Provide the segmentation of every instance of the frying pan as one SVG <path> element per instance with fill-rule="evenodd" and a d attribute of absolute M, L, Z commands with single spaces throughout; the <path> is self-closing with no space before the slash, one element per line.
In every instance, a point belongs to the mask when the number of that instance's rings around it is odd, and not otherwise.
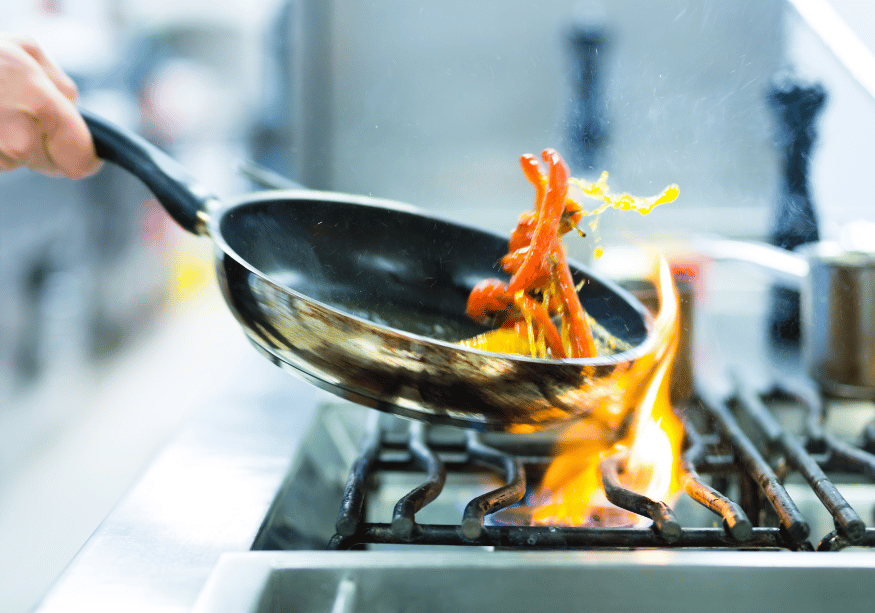
<path fill-rule="evenodd" d="M 494 353 L 462 347 L 455 342 L 486 331 L 464 314 L 467 297 L 474 284 L 486 277 L 505 277 L 497 263 L 507 248 L 507 237 L 445 221 L 402 204 L 374 198 L 305 190 L 273 190 L 222 202 L 196 182 L 180 164 L 137 135 L 83 111 L 100 157 L 123 167 L 140 179 L 184 230 L 213 239 L 217 277 L 225 300 L 254 347 L 276 364 L 318 386 L 357 403 L 410 418 L 483 430 L 532 431 L 602 408 L 615 412 L 634 398 L 618 393 L 617 384 L 633 363 L 652 353 L 651 318 L 637 300 L 613 283 L 600 278 L 582 266 L 571 265 L 584 307 L 599 322 L 595 332 L 602 350 L 599 357 L 558 361 Z"/>

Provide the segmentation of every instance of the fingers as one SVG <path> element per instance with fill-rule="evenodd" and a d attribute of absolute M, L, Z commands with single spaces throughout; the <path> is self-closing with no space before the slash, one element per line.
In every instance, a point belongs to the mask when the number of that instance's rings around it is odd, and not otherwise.
<path fill-rule="evenodd" d="M 75 84 L 46 57 L 34 42 L 0 33 L 0 142 L 0 170 L 8 170 L 24 165 L 34 170 L 53 176 L 80 178 L 95 173 L 101 164 L 96 156 L 91 136 L 74 103 L 77 92 Z"/>
<path fill-rule="evenodd" d="M 99 169 L 102 163 L 97 158 L 91 135 L 84 121 L 73 104 L 64 98 L 60 99 L 54 98 L 56 105 L 43 111 L 36 116 L 35 127 L 40 134 L 41 154 L 36 155 L 40 163 L 45 159 L 50 166 L 38 170 L 47 172 L 59 171 L 65 176 L 76 179 L 91 175 Z"/>
<path fill-rule="evenodd" d="M 32 39 L 24 37 L 13 37 L 23 51 L 33 58 L 42 69 L 46 75 L 65 98 L 75 103 L 78 98 L 78 89 L 73 81 L 48 58 L 36 42 Z"/>
<path fill-rule="evenodd" d="M 51 162 L 44 150 L 41 129 L 37 122 L 28 114 L 17 110 L 0 109 L 0 125 L 2 129 L 0 133 L 0 170 L 9 170 L 23 166 L 54 176 L 61 176 L 62 172 Z"/>

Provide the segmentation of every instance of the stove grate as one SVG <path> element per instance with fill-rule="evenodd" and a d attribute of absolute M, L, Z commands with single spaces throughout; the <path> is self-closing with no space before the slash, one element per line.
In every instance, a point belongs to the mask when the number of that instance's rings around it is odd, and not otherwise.
<path fill-rule="evenodd" d="M 486 440 L 490 435 L 467 431 L 461 441 L 438 440 L 430 426 L 414 421 L 400 434 L 382 426 L 381 418 L 375 419 L 347 481 L 330 549 L 348 549 L 374 544 L 484 546 L 539 549 L 698 548 L 815 550 L 809 540 L 810 526 L 783 484 L 791 472 L 800 475 L 834 519 L 835 530 L 821 538 L 816 550 L 833 551 L 849 547 L 875 547 L 875 529 L 868 528 L 826 473 L 856 474 L 871 482 L 875 479 L 875 421 L 864 430 L 859 447 L 845 442 L 824 430 L 825 402 L 807 381 L 778 382 L 768 394 L 760 395 L 736 377 L 733 392 L 723 398 L 703 389 L 681 410 L 685 431 L 685 448 L 682 458 L 683 486 L 688 496 L 722 519 L 722 527 L 683 527 L 669 506 L 622 487 L 618 477 L 624 458 L 617 456 L 604 459 L 599 467 L 608 500 L 616 506 L 654 521 L 650 528 L 614 528 L 485 524 L 488 516 L 518 504 L 552 459 L 553 441 L 515 436 Z M 485 471 L 500 478 L 504 485 L 468 501 L 458 525 L 419 524 L 415 514 L 439 496 L 451 471 Z M 366 496 L 380 471 L 426 472 L 425 480 L 396 502 L 390 523 L 366 522 Z M 767 403 L 776 398 L 790 401 L 806 415 L 803 436 L 792 436 L 774 417 Z M 737 502 L 724 493 L 732 489 L 738 490 Z"/>

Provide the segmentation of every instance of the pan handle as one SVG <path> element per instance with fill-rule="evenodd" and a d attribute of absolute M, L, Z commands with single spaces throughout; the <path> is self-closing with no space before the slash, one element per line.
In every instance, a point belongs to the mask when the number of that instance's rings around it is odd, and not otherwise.
<path fill-rule="evenodd" d="M 203 187 L 181 164 L 134 132 L 115 125 L 108 121 L 85 110 L 79 110 L 91 133 L 98 157 L 122 167 L 140 179 L 150 190 L 172 218 L 184 229 L 194 234 L 206 234 L 207 212 L 219 198 Z"/>
<path fill-rule="evenodd" d="M 762 243 L 748 242 L 712 237 L 699 237 L 691 243 L 693 251 L 717 261 L 723 261 L 742 262 L 752 264 L 770 272 L 774 278 L 792 289 L 799 289 L 809 273 L 810 267 L 807 259 L 797 254 L 775 246 Z"/>

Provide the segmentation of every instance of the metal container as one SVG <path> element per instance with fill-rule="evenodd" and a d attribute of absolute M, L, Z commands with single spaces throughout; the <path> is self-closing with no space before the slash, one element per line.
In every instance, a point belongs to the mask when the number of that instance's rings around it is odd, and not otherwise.
<path fill-rule="evenodd" d="M 826 393 L 844 398 L 875 399 L 875 252 L 866 245 L 827 241 L 805 244 L 793 253 L 770 245 L 718 239 L 708 239 L 694 242 L 694 250 L 715 259 L 748 262 L 766 269 L 775 276 L 776 282 L 801 292 L 801 352 L 807 371 Z"/>
<path fill-rule="evenodd" d="M 875 399 L 875 253 L 845 250 L 838 243 L 818 242 L 807 246 L 799 251 L 807 260 L 809 271 L 803 281 L 801 307 L 803 356 L 810 373 L 827 393 L 841 397 Z"/>

